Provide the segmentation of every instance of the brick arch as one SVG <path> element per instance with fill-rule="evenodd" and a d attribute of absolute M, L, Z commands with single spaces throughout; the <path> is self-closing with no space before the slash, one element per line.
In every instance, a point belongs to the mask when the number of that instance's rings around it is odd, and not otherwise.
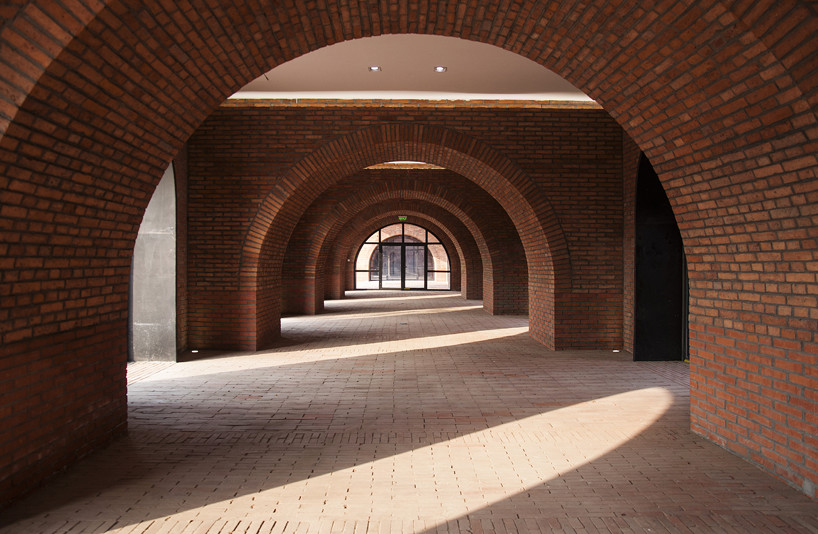
<path fill-rule="evenodd" d="M 285 174 L 263 201 L 247 233 L 241 259 L 240 282 L 247 312 L 255 307 L 255 318 L 246 315 L 245 331 L 256 329 L 255 339 L 246 341 L 247 346 L 257 347 L 273 341 L 280 333 L 280 273 L 286 245 L 298 220 L 323 189 L 371 165 L 396 160 L 415 160 L 439 165 L 471 180 L 495 199 L 510 217 L 523 244 L 528 264 L 528 296 L 531 334 L 549 348 L 571 346 L 568 330 L 559 320 L 572 314 L 560 298 L 571 287 L 571 273 L 568 249 L 559 221 L 547 200 L 538 193 L 525 173 L 510 160 L 478 140 L 451 129 L 415 123 L 377 125 L 331 141 L 304 158 Z"/>
<path fill-rule="evenodd" d="M 420 200 L 410 203 L 404 198 L 372 199 L 363 206 L 363 210 L 340 214 L 326 227 L 317 230 L 309 241 L 309 249 L 301 256 L 292 247 L 292 241 L 288 247 L 283 277 L 289 287 L 297 288 L 303 285 L 313 288 L 300 300 L 304 307 L 296 308 L 300 313 L 312 314 L 323 310 L 323 302 L 327 295 L 333 299 L 343 298 L 345 285 L 344 272 L 331 262 L 343 255 L 345 264 L 347 257 L 345 248 L 351 227 L 358 227 L 353 221 L 385 220 L 381 213 L 387 212 L 392 216 L 391 223 L 396 222 L 398 212 L 403 211 L 423 220 L 425 225 L 442 240 L 452 255 L 452 261 L 458 263 L 458 273 L 462 273 L 464 278 L 477 276 L 471 265 L 481 263 L 479 251 L 473 237 L 465 226 L 453 215 L 436 203 Z M 285 293 L 285 309 L 290 310 L 299 305 Z M 456 289 L 460 289 L 462 281 L 458 279 Z M 461 286 L 468 288 L 470 284 L 464 281 Z M 302 230 L 300 225 L 295 232 Z"/>
<path fill-rule="evenodd" d="M 463 249 L 476 248 L 474 243 L 469 243 L 464 238 L 469 236 L 465 228 L 452 229 L 452 217 L 437 205 L 421 201 L 414 203 L 409 210 L 397 200 L 378 201 L 373 205 L 379 212 L 376 216 L 360 214 L 341 223 L 343 233 L 337 236 L 337 242 L 331 243 L 326 239 L 321 239 L 322 246 L 332 250 L 325 253 L 332 258 L 325 258 L 317 273 L 300 276 L 296 273 L 283 273 L 283 279 L 286 284 L 283 298 L 282 310 L 283 314 L 310 315 L 323 312 L 326 295 L 330 295 L 329 299 L 342 299 L 347 286 L 346 273 L 349 242 L 353 239 L 349 232 L 353 232 L 356 237 L 361 232 L 369 231 L 369 235 L 379 227 L 396 222 L 398 213 L 411 216 L 415 223 L 425 227 L 437 235 L 450 254 L 453 275 L 458 275 L 457 285 L 453 283 L 453 290 L 460 290 L 461 281 L 460 277 L 474 262 L 472 257 L 464 254 Z M 325 263 L 334 261 L 339 264 L 329 266 L 332 271 L 328 281 L 325 275 Z M 365 229 L 361 230 L 361 218 Z M 478 252 L 476 263 L 480 263 Z M 468 251 L 472 254 L 477 251 Z"/>
<path fill-rule="evenodd" d="M 492 246 L 486 242 L 479 228 L 475 228 L 472 221 L 458 210 L 450 211 L 446 203 L 427 201 L 409 192 L 404 198 L 382 200 L 367 207 L 376 210 L 380 210 L 390 215 L 397 216 L 401 211 L 418 216 L 422 213 L 429 219 L 429 211 L 419 212 L 417 206 L 429 205 L 435 215 L 435 223 L 439 223 L 444 234 L 452 233 L 451 238 L 460 257 L 461 270 L 460 289 L 466 299 L 483 300 L 487 282 L 491 283 L 494 272 L 492 260 Z M 334 276 L 343 276 L 344 258 L 348 257 L 349 247 L 355 247 L 352 229 L 371 220 L 362 211 L 361 214 L 338 225 L 327 235 L 316 261 L 320 273 L 324 274 L 329 270 Z M 338 296 L 347 284 L 343 284 L 334 289 L 334 296 Z M 437 234 L 442 241 L 444 236 Z M 337 281 L 342 283 L 343 277 Z"/>
<path fill-rule="evenodd" d="M 320 281 L 323 274 L 322 266 L 328 252 L 328 244 L 333 243 L 346 219 L 366 210 L 376 209 L 374 204 L 387 200 L 403 201 L 406 207 L 412 207 L 418 201 L 424 201 L 441 207 L 455 216 L 446 226 L 465 226 L 476 246 L 484 270 L 478 288 L 467 298 L 481 298 L 486 287 L 484 306 L 491 313 L 525 313 L 527 309 L 526 289 L 527 268 L 521 242 L 507 215 L 493 198 L 468 180 L 449 171 L 383 170 L 369 170 L 349 177 L 327 191 L 313 203 L 298 223 L 285 255 L 284 273 L 303 273 Z M 323 295 L 317 294 L 316 300 L 317 307 Z M 308 238 L 311 245 L 303 243 Z"/>
<path fill-rule="evenodd" d="M 458 220 L 457 216 L 438 204 L 417 199 L 410 203 L 402 199 L 390 199 L 379 201 L 370 205 L 371 211 L 378 211 L 378 215 L 372 215 L 362 212 L 336 226 L 326 237 L 319 255 L 316 259 L 320 274 L 330 277 L 330 290 L 333 297 L 342 297 L 344 289 L 351 289 L 346 271 L 347 261 L 362 233 L 372 232 L 389 221 L 394 223 L 398 215 L 410 216 L 409 223 L 417 218 L 444 243 L 451 256 L 456 257 L 459 264 L 460 278 L 455 282 L 453 277 L 452 288 L 462 292 L 465 299 L 482 299 L 484 265 L 481 247 L 467 226 Z"/>
<path fill-rule="evenodd" d="M 188 100 L 204 101 L 210 105 L 194 114 L 201 117 L 241 85 L 274 66 L 308 52 L 345 40 L 391 33 L 422 33 L 454 36 L 506 48 L 551 68 L 599 101 L 609 101 L 621 79 L 607 79 L 607 72 L 625 72 L 629 83 L 648 70 L 648 66 L 631 69 L 633 58 L 661 67 L 655 89 L 671 85 L 695 86 L 681 69 L 668 69 L 668 58 L 713 70 L 720 56 L 764 57 L 763 66 L 782 66 L 770 73 L 782 78 L 781 87 L 793 87 L 813 105 L 818 91 L 808 61 L 818 48 L 808 32 L 799 42 L 782 44 L 776 27 L 790 28 L 805 20 L 805 27 L 815 29 L 816 12 L 797 0 L 753 4 L 725 1 L 663 5 L 650 9 L 636 9 L 624 0 L 613 2 L 578 1 L 568 5 L 554 6 L 544 2 L 472 2 L 471 9 L 459 9 L 457 3 L 444 5 L 418 0 L 407 0 L 405 14 L 397 17 L 388 5 L 366 6 L 336 6 L 330 1 L 316 2 L 308 6 L 293 0 L 242 13 L 231 4 L 211 4 L 205 10 L 186 2 L 176 2 L 173 8 L 145 5 L 129 9 L 110 1 L 74 11 L 46 0 L 29 0 L 7 10 L 5 23 L 0 28 L 0 40 L 8 44 L 9 64 L 18 66 L 18 73 L 7 87 L 8 102 L 0 114 L 0 137 L 4 136 L 29 95 L 54 90 L 53 80 L 43 80 L 57 67 L 69 67 L 79 54 L 92 53 L 103 61 L 121 57 L 116 48 L 122 43 L 143 43 L 139 53 L 123 57 L 122 70 L 129 70 L 135 86 L 159 87 L 152 70 L 178 78 Z M 111 78 L 116 69 L 98 67 L 88 75 L 107 72 L 111 96 L 137 102 L 143 94 L 123 95 L 113 89 L 126 84 L 125 78 Z M 38 54 L 16 45 L 21 36 L 29 36 L 34 42 L 47 43 Z M 681 45 L 657 47 L 653 55 L 636 54 L 654 39 Z M 706 48 L 685 38 L 684 33 L 695 21 Z M 213 50 L 205 46 L 208 37 L 220 43 L 242 43 L 241 48 Z M 216 85 L 209 95 L 200 91 L 201 77 Z M 643 93 L 654 106 L 668 94 L 652 95 L 648 89 Z M 700 92 L 718 96 L 722 87 L 697 87 Z M 211 16 L 223 22 L 217 29 L 208 23 Z M 186 108 L 196 112 L 197 105 L 191 101 Z M 144 34 L 154 35 L 154 39 L 144 43 Z M 777 24 L 768 22 L 773 10 Z M 651 79 L 637 85 L 647 87 Z M 665 12 L 675 14 L 660 19 Z M 741 72 L 738 60 L 734 70 Z"/>
<path fill-rule="evenodd" d="M 722 369 L 739 369 L 745 361 L 770 358 L 769 367 L 807 381 L 815 366 L 787 370 L 790 362 L 812 361 L 816 342 L 815 293 L 814 193 L 818 86 L 814 66 L 818 43 L 814 38 L 818 13 L 802 0 L 656 2 L 647 8 L 629 0 L 553 2 L 534 0 L 466 3 L 405 0 L 397 17 L 386 2 L 368 5 L 286 1 L 246 11 L 231 3 L 102 3 L 83 3 L 81 9 L 46 0 L 20 0 L 4 7 L 0 38 L 4 56 L 0 118 L 3 254 L 22 259 L 6 269 L 0 292 L 7 301 L 1 342 L 5 354 L 30 362 L 49 361 L 69 343 L 82 364 L 66 376 L 95 377 L 94 400 L 74 391 L 75 406 L 55 397 L 57 389 L 37 371 L 22 371 L 20 382 L 37 384 L 24 397 L 66 406 L 66 412 L 86 417 L 42 416 L 34 427 L 67 428 L 57 448 L 27 433 L 15 455 L 29 459 L 14 470 L 31 485 L 75 456 L 74 450 L 91 448 L 124 428 L 124 342 L 126 327 L 128 261 L 142 213 L 167 164 L 202 120 L 230 93 L 268 68 L 336 41 L 387 33 L 435 33 L 479 41 L 509 49 L 550 68 L 599 101 L 649 156 L 668 192 L 682 231 L 691 269 L 694 429 L 813 493 L 818 475 L 803 459 L 784 460 L 747 429 L 728 429 L 721 414 L 726 401 L 731 421 L 748 415 L 731 400 L 737 395 Z M 769 395 L 760 402 L 771 418 L 754 424 L 771 429 L 788 416 Z M 803 444 L 806 431 L 787 427 L 773 441 Z M 782 265 L 790 265 L 799 274 L 787 280 Z M 21 491 L 2 486 L 0 498 Z M 750 398 L 750 389 L 739 391 L 739 398 Z M 762 369 L 749 372 L 760 380 Z"/>

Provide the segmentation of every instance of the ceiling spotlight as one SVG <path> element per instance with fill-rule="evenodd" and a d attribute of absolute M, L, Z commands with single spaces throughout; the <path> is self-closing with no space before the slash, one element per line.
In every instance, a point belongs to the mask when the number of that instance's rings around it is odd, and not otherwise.
<path fill-rule="evenodd" d="M 382 71 L 382 68 L 379 66 L 372 65 L 374 66 L 369 66 L 368 69 L 371 72 L 378 72 Z"/>
<path fill-rule="evenodd" d="M 447 71 L 447 67 L 445 66 L 436 66 L 435 65 L 434 70 L 436 73 L 442 73 Z"/>

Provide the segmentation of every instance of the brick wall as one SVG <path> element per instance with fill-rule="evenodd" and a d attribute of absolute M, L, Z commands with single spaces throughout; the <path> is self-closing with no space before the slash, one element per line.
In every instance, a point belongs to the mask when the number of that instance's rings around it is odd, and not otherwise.
<path fill-rule="evenodd" d="M 176 190 L 176 322 L 177 336 L 176 343 L 177 353 L 185 352 L 188 348 L 187 307 L 188 303 L 187 290 L 187 261 L 188 253 L 187 248 L 188 236 L 187 213 L 188 193 L 187 188 L 188 174 L 187 147 L 183 148 L 173 161 Z"/>
<path fill-rule="evenodd" d="M 634 142 L 627 136 L 623 136 L 623 164 L 622 168 L 623 190 L 623 284 L 623 330 L 622 349 L 632 353 L 634 349 L 635 309 L 635 225 L 636 193 L 638 170 L 641 152 Z"/>
<path fill-rule="evenodd" d="M 1 79 L 0 118 L 0 235 L 3 392 L 15 398 L 0 405 L 0 500 L 7 499 L 97 441 L 74 430 L 93 423 L 100 436 L 117 432 L 123 425 L 124 344 L 111 345 L 112 368 L 96 365 L 100 353 L 82 343 L 65 353 L 64 341 L 92 339 L 99 330 L 124 339 L 128 264 L 141 213 L 164 169 L 198 125 L 231 93 L 272 66 L 334 42 L 385 33 L 431 33 L 475 40 L 510 49 L 559 73 L 599 102 L 648 155 L 664 184 L 680 225 L 690 265 L 691 305 L 692 428 L 813 495 L 818 478 L 816 436 L 818 248 L 816 241 L 816 110 L 818 106 L 816 11 L 805 2 L 794 0 L 657 1 L 648 5 L 624 0 L 547 2 L 532 0 L 440 2 L 410 0 L 396 17 L 390 3 L 278 2 L 255 11 L 228 0 L 195 6 L 188 2 L 66 4 L 44 0 L 7 2 L 0 10 Z M 276 334 L 276 269 L 239 271 L 240 261 L 231 266 L 244 282 L 237 290 L 211 282 L 242 325 L 239 334 L 253 345 Z M 57 348 L 76 362 L 66 376 L 105 394 L 111 417 L 95 420 L 95 400 L 88 396 L 71 415 L 49 411 L 39 388 L 8 388 L 8 384 L 47 384 Z M 553 347 L 561 334 L 535 325 L 551 324 L 561 308 L 559 280 L 537 271 L 529 272 L 533 298 L 534 336 Z M 17 433 L 7 420 L 19 410 L 41 427 L 66 429 L 48 448 L 30 432 Z M 553 263 L 555 273 L 567 272 L 566 246 L 530 258 L 530 265 Z M 253 260 L 263 246 L 251 232 L 243 259 Z M 54 399 L 67 406 L 79 398 L 68 393 Z M 235 335 L 231 326 L 211 324 L 218 333 Z M 552 228 L 548 216 L 539 219 L 547 234 Z M 272 294 L 256 285 L 257 279 L 270 284 Z M 265 203 L 259 221 L 270 213 Z"/>
<path fill-rule="evenodd" d="M 483 278 L 483 298 L 490 313 L 520 313 L 530 301 L 532 331 L 552 329 L 558 348 L 619 348 L 622 335 L 622 240 L 621 129 L 599 108 L 561 109 L 546 105 L 490 107 L 463 106 L 441 110 L 425 104 L 302 106 L 233 101 L 223 107 L 203 124 L 190 140 L 190 260 L 202 269 L 190 272 L 191 340 L 204 347 L 218 339 L 235 347 L 253 346 L 240 332 L 253 330 L 225 312 L 238 308 L 229 301 L 242 295 L 242 281 L 235 272 L 280 272 L 286 246 L 299 219 L 322 191 L 363 167 L 390 159 L 414 159 L 464 169 L 471 180 L 494 191 L 489 195 L 460 197 L 460 209 L 466 206 L 481 222 L 490 257 L 483 266 L 494 265 Z M 265 281 L 250 282 L 266 289 L 267 322 L 275 323 L 279 297 L 274 274 Z M 475 165 L 474 157 L 497 158 L 497 152 L 507 156 L 503 163 L 515 181 L 507 186 L 493 180 L 498 171 L 487 164 Z M 251 269 L 241 263 L 241 255 L 247 253 L 247 233 L 265 244 L 256 254 L 263 261 Z M 537 291 L 556 293 L 557 321 L 548 320 L 554 312 L 547 299 L 536 299 Z M 556 249 L 563 255 L 564 270 L 550 269 L 549 252 Z M 517 239 L 512 225 L 490 226 L 496 213 L 525 231 Z M 340 206 L 349 201 L 342 188 L 323 202 Z M 452 147 L 431 144 L 443 134 Z M 524 251 L 518 240 L 528 249 L 528 263 L 519 260 Z M 559 288 L 548 287 L 548 278 L 558 279 Z M 266 227 L 254 225 L 260 217 L 267 221 Z M 549 241 L 546 230 L 560 239 Z M 468 129 L 468 136 L 457 133 Z"/>

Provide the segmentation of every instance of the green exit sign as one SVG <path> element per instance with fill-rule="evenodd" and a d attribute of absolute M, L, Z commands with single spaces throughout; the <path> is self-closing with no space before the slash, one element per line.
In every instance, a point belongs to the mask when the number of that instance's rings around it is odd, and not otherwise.
<path fill-rule="evenodd" d="M 398 216 L 399 221 L 405 221 L 407 220 L 407 216 Z"/>

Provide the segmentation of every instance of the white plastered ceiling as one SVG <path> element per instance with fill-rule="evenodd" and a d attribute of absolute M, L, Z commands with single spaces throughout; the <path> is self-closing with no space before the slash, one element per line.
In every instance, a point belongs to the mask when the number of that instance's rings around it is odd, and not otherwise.
<path fill-rule="evenodd" d="M 559 76 L 539 65 L 521 56 L 494 46 L 443 36 L 403 34 L 364 38 L 331 45 L 282 64 L 242 88 L 231 98 L 318 99 L 397 99 L 452 100 L 548 100 L 589 102 L 590 98 Z M 434 72 L 437 66 L 447 67 L 444 73 Z M 381 68 L 378 72 L 369 71 L 374 65 Z"/>

